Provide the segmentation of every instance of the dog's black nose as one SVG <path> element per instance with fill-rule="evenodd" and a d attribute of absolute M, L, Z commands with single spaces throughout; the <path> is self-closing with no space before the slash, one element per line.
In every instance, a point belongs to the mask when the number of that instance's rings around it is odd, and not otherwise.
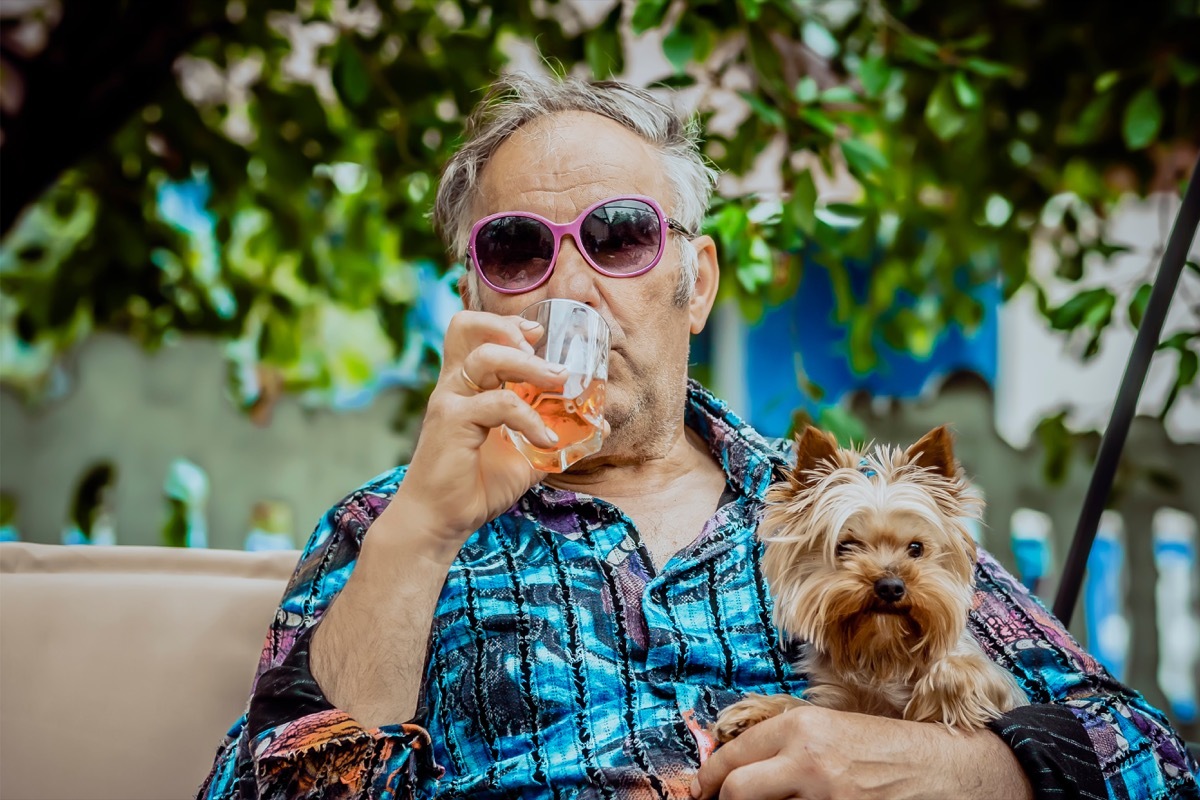
<path fill-rule="evenodd" d="M 905 593 L 906 589 L 904 582 L 900 578 L 888 576 L 877 580 L 874 584 L 874 591 L 879 598 L 888 603 L 894 603 L 902 599 Z"/>

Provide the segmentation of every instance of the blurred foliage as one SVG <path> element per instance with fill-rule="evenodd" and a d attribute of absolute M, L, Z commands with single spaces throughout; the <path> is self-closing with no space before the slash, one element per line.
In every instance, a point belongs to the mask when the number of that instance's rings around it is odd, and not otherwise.
<path fill-rule="evenodd" d="M 1006 297 L 1029 285 L 1052 326 L 1087 338 L 1080 358 L 1093 358 L 1114 319 L 1138 324 L 1149 288 L 1139 290 L 1125 308 L 1112 289 L 1092 285 L 1055 304 L 1029 270 L 1031 241 L 1048 240 L 1059 260 L 1055 279 L 1076 282 L 1125 247 L 1104 239 L 1102 223 L 1120 194 L 1180 189 L 1200 138 L 1200 30 L 1195 2 L 1093 3 L 1085 10 L 1047 0 L 982 4 L 927 0 L 595 0 L 590 2 L 438 0 L 233 0 L 157 3 L 99 1 L 36 4 L 2 20 L 5 70 L 23 91 L 4 95 L 5 238 L 0 263 L 5 381 L 34 394 L 48 390 L 45 363 L 99 327 L 123 331 L 152 347 L 177 332 L 204 332 L 228 339 L 239 398 L 250 407 L 266 393 L 367 385 L 376 371 L 408 352 L 413 386 L 427 385 L 435 351 L 404 351 L 421 295 L 417 264 L 450 268 L 427 220 L 437 176 L 483 86 L 532 47 L 548 69 L 620 78 L 637 37 L 658 37 L 665 63 L 659 86 L 680 89 L 707 122 L 706 155 L 730 177 L 746 176 L 766 151 L 777 153 L 781 194 L 768 198 L 724 192 L 705 225 L 720 243 L 726 296 L 736 298 L 750 320 L 797 288 L 804 252 L 829 272 L 838 295 L 835 316 L 848 326 L 851 363 L 860 372 L 875 367 L 879 343 L 924 354 L 948 324 L 977 325 L 984 311 L 970 289 L 985 281 L 1002 280 Z M 1177 392 L 1196 381 L 1198 331 L 1165 343 L 1179 352 Z M 874 263 L 866 296 L 851 292 L 846 261 Z"/>

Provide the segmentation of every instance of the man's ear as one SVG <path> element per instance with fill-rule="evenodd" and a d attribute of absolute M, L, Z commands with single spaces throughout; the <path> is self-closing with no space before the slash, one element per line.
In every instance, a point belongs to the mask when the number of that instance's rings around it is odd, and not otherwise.
<path fill-rule="evenodd" d="M 907 449 L 905 454 L 911 463 L 928 469 L 935 474 L 952 479 L 960 476 L 960 467 L 953 453 L 953 438 L 946 424 L 932 430 Z"/>
<path fill-rule="evenodd" d="M 797 438 L 796 448 L 797 458 L 795 466 L 788 475 L 790 481 L 797 488 L 805 488 L 815 483 L 818 479 L 816 473 L 824 467 L 828 468 L 838 449 L 838 443 L 833 436 L 812 426 L 808 426 Z"/>
<path fill-rule="evenodd" d="M 698 260 L 696 285 L 689 303 L 690 329 L 692 334 L 699 334 L 705 326 L 715 301 L 719 284 L 719 267 L 715 242 L 710 236 L 702 235 L 690 241 L 690 245 L 696 250 Z"/>
<path fill-rule="evenodd" d="M 470 302 L 470 278 L 471 272 L 468 268 L 460 276 L 457 282 L 457 287 L 462 305 L 464 310 L 472 310 Z"/>

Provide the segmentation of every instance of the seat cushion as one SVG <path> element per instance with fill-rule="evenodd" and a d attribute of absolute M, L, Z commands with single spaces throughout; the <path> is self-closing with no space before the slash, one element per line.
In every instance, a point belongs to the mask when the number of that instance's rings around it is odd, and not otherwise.
<path fill-rule="evenodd" d="M 299 552 L 253 553 L 150 547 L 75 547 L 13 543 L 0 546 L 0 795 L 7 800 L 139 800 L 194 797 L 230 724 L 242 713 L 267 628 L 298 558 Z"/>

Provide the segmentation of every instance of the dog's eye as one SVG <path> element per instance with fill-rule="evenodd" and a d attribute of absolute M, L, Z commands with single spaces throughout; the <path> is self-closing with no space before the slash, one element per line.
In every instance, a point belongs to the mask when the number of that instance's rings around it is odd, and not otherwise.
<path fill-rule="evenodd" d="M 908 555 L 913 558 L 918 558 L 922 556 L 924 551 L 923 545 L 919 542 L 914 541 L 909 544 L 908 549 Z"/>
<path fill-rule="evenodd" d="M 858 546 L 858 541 L 851 539 L 850 539 L 839 542 L 836 548 L 836 555 L 839 557 L 843 557 L 847 555 Z"/>

